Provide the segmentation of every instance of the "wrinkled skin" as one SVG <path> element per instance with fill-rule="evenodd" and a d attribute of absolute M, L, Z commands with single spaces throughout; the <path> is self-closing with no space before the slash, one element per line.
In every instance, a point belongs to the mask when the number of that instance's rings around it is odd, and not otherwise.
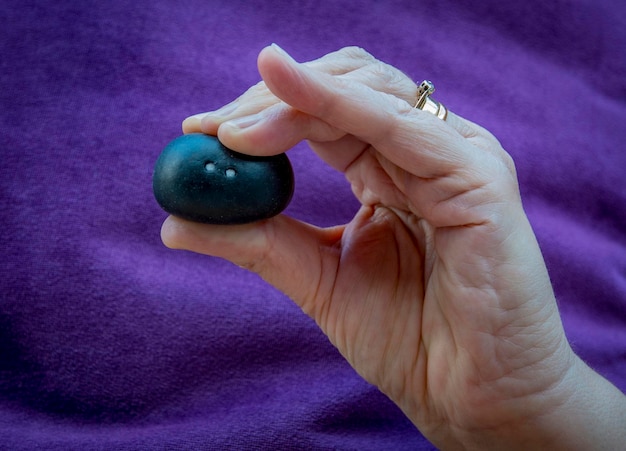
<path fill-rule="evenodd" d="M 626 417 L 622 394 L 580 361 L 567 343 L 542 255 L 522 207 L 513 161 L 490 132 L 450 112 L 446 122 L 415 108 L 416 84 L 398 70 L 379 61 L 359 48 L 348 48 L 300 65 L 275 45 L 261 51 L 258 64 L 263 81 L 220 110 L 189 117 L 183 124 L 184 131 L 217 135 L 226 146 L 241 152 L 264 156 L 285 151 L 304 139 L 319 157 L 345 175 L 362 206 L 350 223 L 322 230 L 283 215 L 258 223 L 240 226 L 212 226 L 196 224 L 171 217 L 163 224 L 162 237 L 167 246 L 223 257 L 258 274 L 292 298 L 319 326 L 360 375 L 386 393 L 433 443 L 442 448 L 527 448 L 531 446 L 571 449 L 598 444 L 603 430 L 610 438 L 623 440 L 613 423 L 587 418 L 586 410 L 602 405 L 619 422 Z M 592 402 L 576 393 L 581 386 L 587 387 Z M 607 405 L 607 396 L 618 400 Z"/>

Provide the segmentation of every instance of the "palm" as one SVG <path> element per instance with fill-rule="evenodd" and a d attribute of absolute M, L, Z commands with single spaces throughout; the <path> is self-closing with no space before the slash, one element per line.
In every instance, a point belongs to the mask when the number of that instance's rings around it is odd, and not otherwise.
<path fill-rule="evenodd" d="M 522 322 L 535 321 L 541 324 L 556 320 L 555 311 L 543 309 L 531 301 L 534 295 L 530 290 L 525 298 L 505 294 L 514 291 L 514 283 L 526 271 L 500 264 L 512 250 L 505 245 L 508 232 L 503 224 L 440 224 L 436 227 L 414 213 L 421 208 L 408 200 L 391 178 L 408 176 L 399 169 L 383 170 L 382 166 L 390 167 L 388 162 L 372 165 L 371 159 L 363 158 L 363 162 L 355 161 L 347 175 L 364 206 L 344 231 L 339 244 L 339 258 L 331 260 L 337 271 L 320 269 L 320 273 L 334 276 L 333 282 L 323 282 L 320 286 L 332 287 L 327 292 L 317 291 L 314 299 L 300 301 L 342 353 L 365 379 L 377 385 L 406 410 L 425 430 L 442 421 L 462 421 L 465 413 L 476 421 L 500 421 L 502 413 L 498 406 L 507 402 L 510 391 L 505 379 L 515 373 L 516 367 L 495 366 L 491 363 L 494 352 L 501 356 L 508 353 L 520 367 L 527 367 L 546 357 L 552 350 L 537 351 L 532 346 L 544 336 L 515 334 Z M 529 379 L 528 385 L 520 384 L 530 394 L 542 390 Z M 367 192 L 358 189 L 365 184 L 354 174 L 367 174 Z M 488 397 L 484 395 L 485 384 L 492 385 Z M 503 286 L 501 280 L 511 280 L 511 287 Z M 530 374 L 516 374 L 515 378 L 525 378 Z M 362 168 L 359 164 L 378 166 Z M 508 213 L 514 215 L 517 205 Z M 475 411 L 482 406 L 484 413 Z M 473 393 L 471 387 L 481 388 Z"/>

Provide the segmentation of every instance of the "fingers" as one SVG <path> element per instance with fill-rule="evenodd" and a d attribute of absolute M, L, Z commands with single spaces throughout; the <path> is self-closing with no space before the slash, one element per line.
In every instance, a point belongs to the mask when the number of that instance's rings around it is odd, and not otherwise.
<path fill-rule="evenodd" d="M 254 96 L 248 92 L 238 99 L 214 112 L 203 113 L 189 117 L 183 123 L 183 133 L 204 133 L 218 137 L 228 147 L 238 151 L 254 155 L 266 156 L 279 154 L 288 150 L 298 143 L 307 138 L 324 141 L 337 139 L 345 133 L 316 118 L 298 111 L 275 97 L 270 91 L 266 89 L 266 95 L 260 95 Z"/>
<path fill-rule="evenodd" d="M 265 82 L 260 82 L 251 87 L 243 94 L 239 98 L 215 111 L 197 114 L 189 117 L 184 120 L 182 125 L 184 133 L 188 133 L 199 132 L 213 135 L 217 135 L 217 129 L 221 123 L 236 117 L 243 117 L 253 115 L 281 101 L 274 96 L 266 89 Z"/>
<path fill-rule="evenodd" d="M 250 116 L 265 110 L 280 101 L 267 89 L 264 82 L 259 82 L 258 84 L 250 88 L 239 98 L 217 110 L 198 114 L 188 117 L 183 123 L 183 133 L 200 132 L 215 135 L 220 124 L 237 117 Z M 341 75 L 356 71 L 378 61 L 369 54 L 359 47 L 347 47 L 335 52 L 330 53 L 320 58 L 303 64 L 317 70 L 333 75 Z"/>
<path fill-rule="evenodd" d="M 328 296 L 332 287 L 323 284 L 332 277 L 325 277 L 326 271 L 334 272 L 338 264 L 338 254 L 332 248 L 341 239 L 343 227 L 320 229 L 280 214 L 268 220 L 250 224 L 224 226 L 201 224 L 187 221 L 171 216 L 166 219 L 161 230 L 161 236 L 165 245 L 171 248 L 188 250 L 229 260 L 241 267 L 257 273 L 269 283 L 282 291 L 297 302 L 309 314 L 313 314 L 313 298 Z"/>
<path fill-rule="evenodd" d="M 300 142 L 306 139 L 325 141 L 334 141 L 344 136 L 345 132 L 320 119 L 297 110 L 283 102 L 279 102 L 254 115 L 239 117 L 223 122 L 217 130 L 217 136 L 226 146 L 238 151 L 254 155 L 273 155 L 287 151 Z"/>
<path fill-rule="evenodd" d="M 345 131 L 328 124 L 325 120 L 305 113 L 281 101 L 263 84 L 265 100 L 259 102 L 260 96 L 254 97 L 248 92 L 235 102 L 239 104 L 246 103 L 247 112 L 241 107 L 233 109 L 231 104 L 216 112 L 205 114 L 202 118 L 202 132 L 217 134 L 226 145 L 240 151 L 256 155 L 270 155 L 286 151 L 302 140 L 317 142 L 334 142 L 346 135 Z M 384 92 L 405 100 L 409 103 L 414 101 L 416 89 L 415 84 L 402 72 L 376 59 L 360 48 L 348 47 L 311 63 L 302 64 L 312 70 L 345 80 L 350 83 L 361 84 L 377 91 Z M 341 167 L 345 164 L 328 161 L 333 167 Z M 359 142 L 357 150 L 361 150 L 364 146 Z M 257 91 L 258 84 L 252 91 Z"/>
<path fill-rule="evenodd" d="M 337 128 L 357 137 L 363 142 L 370 143 L 387 158 L 395 164 L 420 177 L 431 178 L 447 174 L 460 168 L 476 165 L 479 157 L 474 148 L 466 143 L 463 137 L 449 125 L 429 113 L 414 109 L 409 103 L 392 95 L 374 90 L 365 85 L 315 71 L 296 62 L 277 47 L 263 49 L 259 57 L 259 69 L 269 89 L 280 99 L 298 110 L 320 119 Z"/>
<path fill-rule="evenodd" d="M 259 70 L 269 80 L 286 74 L 285 69 L 292 65 L 294 80 L 274 80 L 273 93 L 264 81 L 252 87 L 238 99 L 216 111 L 189 117 L 183 124 L 184 133 L 200 132 L 216 135 L 229 147 L 242 152 L 259 155 L 271 155 L 286 151 L 302 140 L 308 139 L 321 157 L 334 167 L 343 170 L 365 147 L 361 141 L 369 140 L 384 152 L 384 146 L 372 140 L 377 137 L 396 149 L 389 157 L 397 164 L 405 164 L 406 157 L 425 170 L 416 175 L 431 176 L 436 174 L 406 151 L 407 145 L 414 148 L 421 141 L 422 155 L 427 156 L 429 150 L 440 158 L 430 161 L 445 172 L 469 162 L 459 158 L 458 147 L 462 145 L 458 137 L 466 139 L 477 148 L 502 153 L 499 144 L 486 130 L 450 112 L 445 125 L 426 114 L 410 107 L 415 103 L 416 89 L 415 83 L 399 70 L 377 60 L 362 49 L 348 48 L 332 53 L 310 63 L 298 64 L 276 47 L 263 50 L 259 58 Z M 356 128 L 328 116 L 327 112 L 318 108 L 322 99 L 328 99 L 327 106 L 344 113 L 343 117 L 351 116 L 355 124 L 361 124 L 362 128 Z M 281 90 L 285 91 L 290 82 L 295 95 L 291 100 L 279 99 Z M 401 146 L 386 137 L 394 134 L 406 144 Z M 335 155 L 339 139 L 344 155 Z M 393 153 L 405 155 L 405 159 L 393 159 Z M 410 122 L 414 125 L 400 132 L 401 127 Z M 304 106 L 307 102 L 315 108 L 307 111 Z M 317 85 L 327 85 L 325 89 L 313 89 Z M 346 134 L 355 134 L 358 139 L 350 139 Z"/>
<path fill-rule="evenodd" d="M 364 50 L 357 47 L 348 47 L 303 64 L 311 69 L 339 77 L 343 77 L 370 87 L 375 90 L 389 93 L 405 100 L 409 103 L 415 103 L 416 88 L 415 83 L 403 73 L 397 69 L 376 59 Z M 246 91 L 243 95 L 234 101 L 215 111 L 201 113 L 188 117 L 183 123 L 183 133 L 199 132 L 216 135 L 221 124 L 232 120 L 249 116 L 244 122 L 248 124 L 264 119 L 263 126 L 281 127 L 286 124 L 280 121 L 274 124 L 273 120 L 279 117 L 291 117 L 297 120 L 293 127 L 302 125 L 294 109 L 283 103 L 282 107 L 274 108 L 280 101 L 267 88 L 264 82 L 260 82 Z M 318 140 L 327 140 L 324 134 L 317 133 L 315 127 L 306 127 L 311 129 L 309 139 Z M 247 140 L 238 141 L 231 139 L 231 146 L 239 146 L 238 150 L 247 151 Z M 267 154 L 267 152 L 258 149 L 249 149 L 253 153 Z M 276 143 L 272 148 L 285 147 L 283 143 Z M 301 132 L 297 142 L 305 138 Z M 252 133 L 249 128 L 245 133 Z M 286 142 L 293 143 L 293 139 Z M 226 141 L 231 137 L 225 137 Z"/>

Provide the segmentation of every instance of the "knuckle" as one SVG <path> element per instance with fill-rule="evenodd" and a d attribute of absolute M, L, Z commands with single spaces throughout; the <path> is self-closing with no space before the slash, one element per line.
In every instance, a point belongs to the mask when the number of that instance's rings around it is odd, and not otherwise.
<path fill-rule="evenodd" d="M 272 244 L 277 239 L 276 235 L 276 231 L 273 225 L 272 219 L 262 221 L 255 226 L 255 231 L 246 242 L 247 251 L 241 253 L 241 257 L 235 256 L 230 260 L 239 267 L 262 276 L 269 266 L 273 255 L 273 248 Z"/>
<path fill-rule="evenodd" d="M 503 149 L 502 150 L 502 157 L 505 168 L 515 177 L 517 177 L 517 173 L 516 166 L 515 162 L 512 156 Z"/>
<path fill-rule="evenodd" d="M 397 88 L 403 88 L 407 86 L 407 83 L 412 88 L 414 83 L 400 71 L 385 63 L 378 62 L 372 66 L 373 74 L 378 77 L 393 91 L 397 91 Z M 414 89 L 409 89 L 412 93 Z"/>

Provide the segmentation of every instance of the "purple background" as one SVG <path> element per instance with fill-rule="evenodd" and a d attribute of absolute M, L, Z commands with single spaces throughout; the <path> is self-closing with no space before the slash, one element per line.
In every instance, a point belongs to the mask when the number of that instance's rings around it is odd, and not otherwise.
<path fill-rule="evenodd" d="M 430 1 L 169 1 L 46 1 L 5 0 L 0 8 L 0 203 L 1 207 L 0 348 L 0 448 L 13 450 L 194 449 L 432 449 L 429 443 L 378 390 L 360 379 L 298 307 L 258 278 L 222 260 L 167 249 L 160 243 L 159 230 L 165 215 L 151 196 L 151 172 L 161 148 L 180 133 L 180 123 L 187 115 L 220 107 L 259 80 L 255 58 L 262 47 L 276 41 L 299 60 L 309 60 L 347 45 L 359 45 L 419 80 L 431 78 L 438 88 L 436 97 L 452 110 L 489 128 L 516 160 L 525 205 L 547 260 L 568 336 L 579 356 L 625 391 L 626 385 L 626 4 L 621 1 L 458 0 Z M 324 166 L 302 143 L 290 152 L 298 186 L 288 214 L 321 226 L 347 222 L 358 207 L 342 175 Z"/>

